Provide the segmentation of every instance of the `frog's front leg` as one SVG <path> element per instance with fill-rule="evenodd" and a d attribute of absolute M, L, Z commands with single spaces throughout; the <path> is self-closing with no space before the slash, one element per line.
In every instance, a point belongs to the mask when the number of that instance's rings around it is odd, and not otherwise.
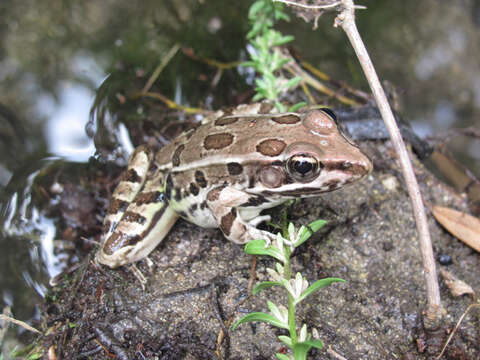
<path fill-rule="evenodd" d="M 209 191 L 207 195 L 207 204 L 225 237 L 234 242 L 239 244 L 243 244 L 254 239 L 274 240 L 275 236 L 269 232 L 260 230 L 256 228 L 259 223 L 270 219 L 270 216 L 259 216 L 263 207 L 241 207 L 249 204 L 253 196 L 229 186 L 225 187 L 218 187 Z"/>

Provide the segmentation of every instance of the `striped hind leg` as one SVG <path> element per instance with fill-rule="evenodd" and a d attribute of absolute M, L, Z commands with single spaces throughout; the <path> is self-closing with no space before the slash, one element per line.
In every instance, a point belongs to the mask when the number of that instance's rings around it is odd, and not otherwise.
<path fill-rule="evenodd" d="M 164 177 L 163 173 L 148 174 L 152 157 L 151 153 L 144 147 L 136 150 L 132 156 L 126 171 L 126 175 L 114 191 L 109 212 L 105 220 L 105 230 L 102 246 L 96 257 L 97 261 L 113 268 L 140 260 L 148 255 L 164 238 L 179 216 L 165 202 L 162 190 Z M 148 175 L 150 179 L 146 180 Z"/>

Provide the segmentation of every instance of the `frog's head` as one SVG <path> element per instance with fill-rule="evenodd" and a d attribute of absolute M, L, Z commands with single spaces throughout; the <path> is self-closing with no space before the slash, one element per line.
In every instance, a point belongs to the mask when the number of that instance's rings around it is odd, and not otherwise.
<path fill-rule="evenodd" d="M 303 197 L 314 196 L 320 193 L 336 190 L 363 177 L 372 170 L 372 163 L 368 158 L 337 126 L 335 114 L 328 109 L 310 111 L 301 115 L 302 121 L 301 133 L 296 134 L 294 140 L 286 146 L 279 158 L 281 159 L 265 166 L 260 170 L 258 179 L 265 188 L 266 193 L 286 196 Z"/>

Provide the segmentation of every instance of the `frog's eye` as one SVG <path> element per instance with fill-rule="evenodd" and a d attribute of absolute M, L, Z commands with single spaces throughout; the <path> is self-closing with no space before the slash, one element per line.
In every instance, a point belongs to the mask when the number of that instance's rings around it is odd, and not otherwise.
<path fill-rule="evenodd" d="M 306 154 L 298 154 L 289 158 L 287 162 L 287 169 L 289 174 L 295 179 L 302 182 L 307 182 L 311 181 L 319 175 L 320 171 L 323 166 L 323 164 L 317 161 L 317 159 L 310 155 Z"/>

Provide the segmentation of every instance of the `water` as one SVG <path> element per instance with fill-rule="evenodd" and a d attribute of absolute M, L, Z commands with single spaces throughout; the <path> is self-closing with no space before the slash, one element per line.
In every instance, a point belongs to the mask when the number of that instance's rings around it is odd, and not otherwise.
<path fill-rule="evenodd" d="M 201 1 L 156 1 L 56 2 L 47 4 L 42 2 L 3 0 L 0 6 L 0 137 L 0 192 L 1 206 L 0 305 L 12 307 L 13 317 L 30 322 L 40 319 L 38 305 L 48 288 L 48 280 L 70 265 L 72 260 L 59 247 L 66 234 L 58 232 L 58 214 L 47 210 L 59 199 L 41 195 L 45 191 L 50 194 L 56 192 L 51 187 L 64 172 L 80 179 L 96 149 L 93 139 L 85 135 L 85 129 L 98 87 L 103 84 L 107 118 L 95 140 L 102 153 L 116 151 L 120 156 L 128 153 L 139 136 L 129 138 L 125 126 L 113 126 L 112 120 L 120 119 L 134 122 L 156 107 L 145 108 L 137 102 L 121 102 L 131 91 L 141 89 L 164 54 L 176 42 L 193 49 L 196 55 L 227 62 L 245 58 L 247 52 L 244 37 L 249 25 L 245 22 L 248 2 Z M 479 126 L 480 108 L 480 74 L 478 62 L 480 31 L 480 1 L 454 3 L 430 0 L 393 2 L 367 1 L 369 10 L 358 12 L 359 26 L 381 77 L 393 83 L 402 101 L 401 111 L 421 135 L 430 135 L 456 127 Z M 215 108 L 242 98 L 248 91 L 249 72 L 233 69 L 222 72 L 178 53 L 157 81 L 155 90 L 185 105 Z M 343 33 L 331 27 L 333 17 L 320 18 L 320 29 L 312 33 L 311 26 L 299 21 L 280 25 L 281 30 L 296 35 L 295 46 L 302 57 L 334 78 L 366 90 L 366 83 Z M 480 142 L 457 137 L 452 143 L 452 149 L 467 166 L 480 174 Z M 219 81 L 215 87 L 211 84 L 216 75 Z"/>

